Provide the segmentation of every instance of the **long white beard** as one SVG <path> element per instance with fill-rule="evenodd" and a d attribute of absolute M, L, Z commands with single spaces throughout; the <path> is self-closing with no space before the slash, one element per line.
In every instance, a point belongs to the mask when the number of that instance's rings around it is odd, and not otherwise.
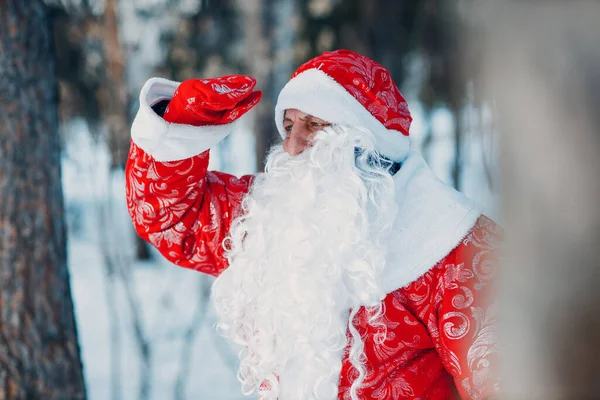
<path fill-rule="evenodd" d="M 230 265 L 216 281 L 213 287 L 213 298 L 220 320 L 218 327 L 221 333 L 242 346 L 238 376 L 246 395 L 258 390 L 261 399 L 337 399 L 339 379 L 348 328 L 353 338 L 349 358 L 357 370 L 357 378 L 352 391 L 354 395 L 364 376 L 362 365 L 363 342 L 351 322 L 360 305 L 370 305 L 371 318 L 376 321 L 384 294 L 379 288 L 378 274 L 384 266 L 389 232 L 396 213 L 391 176 L 383 165 L 367 161 L 367 154 L 372 154 L 372 141 L 368 138 L 357 145 L 366 151 L 356 164 L 354 150 L 359 135 L 344 128 L 327 128 L 316 135 L 314 146 L 297 156 L 289 156 L 280 145 L 274 147 L 268 157 L 265 173 L 258 176 L 243 204 L 244 215 L 234 222 L 225 244 Z"/>

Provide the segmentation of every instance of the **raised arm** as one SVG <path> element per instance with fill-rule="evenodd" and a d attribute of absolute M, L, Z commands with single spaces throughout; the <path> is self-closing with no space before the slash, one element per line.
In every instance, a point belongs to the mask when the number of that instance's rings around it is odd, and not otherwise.
<path fill-rule="evenodd" d="M 208 150 L 231 132 L 240 117 L 260 101 L 260 92 L 253 92 L 255 82 L 251 77 L 230 76 L 221 78 L 187 81 L 182 84 L 158 78 L 150 79 L 142 90 L 140 97 L 140 109 L 132 126 L 132 144 L 126 169 L 127 205 L 135 228 L 139 235 L 153 245 L 169 260 L 180 266 L 190 268 L 216 276 L 228 265 L 221 245 L 228 232 L 232 220 L 239 214 L 241 201 L 252 181 L 252 176 L 236 177 L 223 173 L 207 171 L 209 156 Z M 152 106 L 164 100 L 171 100 L 163 118 L 153 110 Z"/>

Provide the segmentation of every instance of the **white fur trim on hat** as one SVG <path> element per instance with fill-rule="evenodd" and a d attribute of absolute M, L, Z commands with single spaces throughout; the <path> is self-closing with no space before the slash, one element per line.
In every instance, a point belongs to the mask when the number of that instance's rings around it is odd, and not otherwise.
<path fill-rule="evenodd" d="M 280 134 L 284 139 L 286 135 L 283 125 L 284 113 L 286 109 L 297 109 L 333 124 L 340 124 L 354 126 L 360 126 L 366 128 L 374 134 L 376 150 L 383 155 L 399 163 L 405 159 L 410 150 L 410 138 L 397 131 L 388 129 L 380 122 L 353 96 L 341 85 L 325 73 L 317 69 L 309 69 L 299 74 L 288 82 L 280 92 L 275 110 L 275 121 Z"/>
<path fill-rule="evenodd" d="M 183 124 L 169 123 L 154 112 L 152 106 L 162 100 L 171 100 L 180 83 L 161 78 L 150 78 L 141 89 L 139 110 L 132 125 L 131 132 L 132 140 L 142 149 L 157 161 L 163 162 L 180 160 L 197 155 L 214 146 L 234 130 L 239 119 L 229 124 L 203 126 L 199 127 Z"/>

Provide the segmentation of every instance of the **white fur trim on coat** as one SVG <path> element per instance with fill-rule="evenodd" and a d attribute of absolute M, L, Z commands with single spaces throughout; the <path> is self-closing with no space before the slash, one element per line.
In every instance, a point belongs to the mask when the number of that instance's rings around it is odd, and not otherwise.
<path fill-rule="evenodd" d="M 152 106 L 162 100 L 170 100 L 180 83 L 161 78 L 150 78 L 141 89 L 139 110 L 132 125 L 131 131 L 132 141 L 159 162 L 176 161 L 191 157 L 201 153 L 215 145 L 234 130 L 239 119 L 229 124 L 204 126 L 198 127 L 192 125 L 169 123 L 154 112 Z"/>
<path fill-rule="evenodd" d="M 380 122 L 353 96 L 341 85 L 325 73 L 317 69 L 309 69 L 299 74 L 288 82 L 280 92 L 275 110 L 275 122 L 282 139 L 286 136 L 283 124 L 284 113 L 286 109 L 297 109 L 333 124 L 360 126 L 366 128 L 375 135 L 375 149 L 383 155 L 397 162 L 402 162 L 410 151 L 410 138 L 395 130 L 389 130 Z"/>
<path fill-rule="evenodd" d="M 398 210 L 391 236 L 391 242 L 386 261 L 386 266 L 382 273 L 380 283 L 386 294 L 406 286 L 422 276 L 453 250 L 471 230 L 482 213 L 481 207 L 475 202 L 442 181 L 432 172 L 422 157 L 415 152 L 411 152 L 402 164 L 400 169 L 394 176 L 395 191 Z"/>

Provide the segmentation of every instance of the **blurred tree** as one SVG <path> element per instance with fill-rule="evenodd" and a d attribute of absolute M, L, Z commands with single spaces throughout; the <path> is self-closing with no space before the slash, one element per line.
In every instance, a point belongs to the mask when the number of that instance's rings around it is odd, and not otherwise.
<path fill-rule="evenodd" d="M 53 32 L 56 44 L 56 61 L 60 92 L 60 114 L 62 122 L 67 122 L 76 117 L 81 117 L 86 121 L 92 135 L 98 140 L 105 140 L 110 151 L 112 169 L 123 169 L 127 160 L 129 145 L 129 127 L 133 117 L 129 111 L 132 100 L 128 94 L 126 78 L 126 54 L 121 42 L 118 19 L 119 0 L 107 0 L 102 11 L 94 10 L 87 0 L 76 4 L 57 0 L 52 2 L 48 1 L 52 6 L 51 16 L 54 22 Z M 148 245 L 136 235 L 136 251 L 138 260 L 147 260 L 151 257 Z"/>
<path fill-rule="evenodd" d="M 66 237 L 60 168 L 57 102 L 57 82 L 54 67 L 51 33 L 45 6 L 41 0 L 9 0 L 0 2 L 0 106 L 3 111 L 0 118 L 2 130 L 0 145 L 0 232 L 0 287 L 0 399 L 82 399 L 86 397 L 66 260 Z"/>
<path fill-rule="evenodd" d="M 600 272 L 597 252 L 600 241 L 600 134 L 600 24 L 600 2 L 515 2 L 493 1 L 473 8 L 472 12 L 486 28 L 485 56 L 482 70 L 486 81 L 486 97 L 494 99 L 499 111 L 498 124 L 501 130 L 502 216 L 508 232 L 498 290 L 503 367 L 501 399 L 599 399 L 600 394 Z"/>
<path fill-rule="evenodd" d="M 201 77 L 248 73 L 248 61 L 245 56 L 242 40 L 245 21 L 241 5 L 235 0 L 224 0 L 219 2 L 213 1 L 201 2 L 198 8 L 190 12 L 174 11 L 179 14 L 173 28 L 165 30 L 161 38 L 161 45 L 167 50 L 164 62 L 156 67 L 156 75 L 165 76 L 178 81 Z M 222 155 L 213 150 L 211 157 L 216 158 Z M 223 142 L 227 148 L 228 137 Z"/>
<path fill-rule="evenodd" d="M 250 1 L 238 0 L 239 7 L 242 11 L 243 19 L 243 38 L 244 58 L 247 67 L 246 72 L 256 78 L 259 87 L 263 92 L 261 103 L 256 107 L 254 129 L 256 140 L 255 146 L 256 154 L 256 170 L 261 171 L 264 166 L 264 159 L 270 147 L 280 139 L 273 118 L 273 112 L 279 93 L 297 66 L 298 57 L 296 49 L 298 45 L 299 30 L 301 23 L 298 0 L 254 0 Z"/>
<path fill-rule="evenodd" d="M 415 50 L 419 52 L 427 68 L 427 74 L 420 92 L 419 97 L 427 113 L 431 113 L 436 107 L 447 107 L 453 115 L 454 155 L 451 171 L 452 183 L 457 189 L 461 188 L 462 169 L 464 158 L 465 137 L 468 133 L 465 112 L 466 104 L 480 106 L 469 92 L 469 87 L 474 88 L 479 86 L 475 72 L 477 61 L 482 55 L 471 26 L 460 12 L 460 1 L 454 0 L 428 0 L 420 11 L 422 24 L 418 29 L 416 37 Z"/>
<path fill-rule="evenodd" d="M 264 107 L 267 111 L 259 121 L 262 140 L 257 142 L 259 155 L 257 162 L 261 166 L 269 148 L 280 139 L 273 117 L 273 113 L 279 93 L 283 87 L 288 81 L 291 75 L 298 66 L 295 47 L 299 36 L 300 22 L 298 12 L 301 1 L 296 0 L 266 0 L 264 5 L 263 22 L 264 35 L 269 42 L 267 59 L 271 61 L 266 71 L 267 78 L 264 84 Z"/>
<path fill-rule="evenodd" d="M 272 22 L 269 18 L 267 6 L 267 0 L 236 0 L 242 17 L 243 47 L 243 56 L 246 63 L 245 73 L 251 75 L 256 78 L 258 88 L 263 91 L 263 98 L 253 113 L 255 120 L 252 128 L 255 136 L 256 170 L 260 172 L 263 168 L 263 161 L 272 139 L 276 136 L 275 129 L 272 119 L 274 103 L 272 92 L 269 88 L 269 78 L 272 67 L 272 60 L 270 56 L 271 40 L 270 33 Z"/>
<path fill-rule="evenodd" d="M 120 38 L 118 19 L 119 13 L 119 0 L 107 0 L 101 10 L 93 9 L 88 1 L 84 1 L 76 4 L 57 0 L 52 2 L 48 1 L 52 6 L 52 16 L 54 20 L 54 34 L 57 48 L 56 55 L 57 74 L 59 79 L 61 99 L 60 108 L 62 121 L 67 122 L 73 118 L 80 117 L 85 119 L 93 135 L 97 138 L 104 137 L 111 153 L 113 168 L 123 169 L 126 163 L 129 147 L 129 128 L 131 117 L 128 112 L 130 100 L 128 96 L 125 77 L 126 57 Z"/>
<path fill-rule="evenodd" d="M 180 20 L 176 30 L 166 32 L 163 38 L 163 44 L 168 50 L 165 64 L 157 67 L 157 73 L 179 81 L 195 77 L 224 75 L 232 73 L 250 74 L 257 79 L 258 89 L 263 90 L 263 97 L 255 112 L 253 121 L 246 120 L 252 127 L 255 133 L 256 159 L 256 170 L 262 170 L 264 157 L 269 148 L 279 138 L 273 119 L 273 109 L 279 92 L 296 66 L 295 45 L 300 24 L 297 0 L 226 0 L 218 2 L 209 1 L 202 4 L 198 11 Z"/>
<path fill-rule="evenodd" d="M 162 37 L 162 44 L 167 50 L 166 58 L 163 65 L 158 65 L 157 70 L 178 81 L 204 76 L 221 75 L 232 73 L 239 73 L 244 67 L 243 57 L 240 53 L 240 16 L 233 0 L 224 0 L 218 2 L 210 1 L 188 14 L 180 12 L 175 29 L 165 31 Z"/>
<path fill-rule="evenodd" d="M 105 83 L 100 87 L 99 96 L 109 149 L 111 153 L 113 168 L 124 169 L 128 156 L 130 144 L 129 126 L 131 121 L 128 114 L 128 106 L 129 102 L 125 74 L 126 64 L 125 53 L 121 44 L 118 20 L 118 0 L 106 0 L 103 18 L 103 31 L 102 40 L 106 66 L 104 78 Z"/>
<path fill-rule="evenodd" d="M 75 5 L 57 0 L 52 2 L 48 1 L 50 5 L 50 15 L 53 20 L 53 32 L 55 47 L 55 57 L 56 73 L 59 81 L 60 95 L 59 111 L 61 121 L 65 123 L 76 117 L 81 117 L 86 121 L 92 134 L 98 139 L 101 130 L 102 114 L 98 93 L 103 84 L 104 70 L 106 66 L 102 38 L 102 22 L 98 15 L 93 13 L 88 2 L 84 1 Z"/>

